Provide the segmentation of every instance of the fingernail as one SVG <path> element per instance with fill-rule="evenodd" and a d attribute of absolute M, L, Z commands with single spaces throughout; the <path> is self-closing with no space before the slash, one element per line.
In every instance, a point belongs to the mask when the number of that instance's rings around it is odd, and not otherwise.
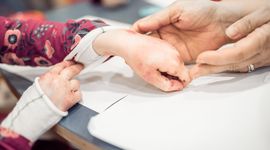
<path fill-rule="evenodd" d="M 226 31 L 226 34 L 229 38 L 236 39 L 240 36 L 239 35 L 236 29 L 231 27 L 232 28 L 228 28 Z"/>

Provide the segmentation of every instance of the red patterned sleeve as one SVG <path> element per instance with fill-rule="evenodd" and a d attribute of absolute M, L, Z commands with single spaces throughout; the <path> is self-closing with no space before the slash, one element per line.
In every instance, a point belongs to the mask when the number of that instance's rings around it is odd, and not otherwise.
<path fill-rule="evenodd" d="M 68 53 L 70 53 L 72 50 L 79 42 L 83 36 L 90 32 L 94 29 L 102 26 L 106 26 L 105 22 L 98 20 L 83 20 L 77 21 L 73 20 L 69 20 L 65 23 L 55 22 L 49 21 L 45 21 L 27 20 L 29 21 L 12 20 L 8 18 L 0 16 L 0 62 L 8 64 L 19 65 L 42 66 L 49 66 L 57 63 L 62 61 Z"/>
<path fill-rule="evenodd" d="M 31 148 L 31 142 L 25 138 L 8 129 L 0 127 L 0 150 L 30 150 Z"/>

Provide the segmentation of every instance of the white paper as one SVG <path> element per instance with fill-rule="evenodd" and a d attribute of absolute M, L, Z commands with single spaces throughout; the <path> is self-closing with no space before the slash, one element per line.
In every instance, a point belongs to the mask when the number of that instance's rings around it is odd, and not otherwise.
<path fill-rule="evenodd" d="M 138 76 L 134 75 L 133 71 L 127 66 L 122 58 L 118 57 L 113 57 L 112 59 L 105 63 L 86 73 L 85 73 L 78 78 L 81 82 L 81 89 L 83 92 L 83 99 L 81 104 L 89 108 L 98 112 L 102 112 L 106 110 L 110 105 L 122 98 L 126 96 L 135 89 L 139 87 L 146 86 L 144 85 L 148 84 L 141 80 Z"/>
<path fill-rule="evenodd" d="M 114 57 L 105 63 L 100 65 L 93 69 L 86 68 L 76 79 L 80 80 L 82 93 L 83 97 L 80 103 L 85 106 L 97 112 L 102 112 L 115 102 L 133 92 L 137 88 L 148 86 L 144 81 L 134 74 L 134 72 L 127 66 L 122 58 L 118 57 Z M 6 70 L 24 77 L 34 82 L 35 77 L 39 76 L 51 68 L 41 67 L 31 67 L 17 66 L 7 65 L 1 64 L 0 67 Z"/>
<path fill-rule="evenodd" d="M 238 150 L 242 149 L 247 150 L 252 150 L 256 149 L 265 150 L 270 150 L 270 108 L 269 110 L 270 102 L 270 68 L 265 68 L 252 73 L 244 74 L 222 74 L 209 76 L 200 78 L 194 81 L 188 88 L 183 91 L 167 94 L 158 91 L 150 93 L 145 86 L 129 92 L 128 96 L 123 99 L 99 115 L 93 118 L 88 127 L 93 135 L 114 145 L 127 149 L 131 149 L 146 150 L 150 149 L 161 150 L 165 149 L 214 150 Z"/>

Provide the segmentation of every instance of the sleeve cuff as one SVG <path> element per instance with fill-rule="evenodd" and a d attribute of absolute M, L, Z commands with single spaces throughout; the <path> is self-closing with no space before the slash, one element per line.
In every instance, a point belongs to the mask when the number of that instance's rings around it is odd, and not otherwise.
<path fill-rule="evenodd" d="M 70 60 L 74 59 L 74 60 L 83 64 L 87 67 L 94 67 L 106 61 L 110 56 L 101 56 L 97 54 L 92 45 L 95 39 L 101 34 L 111 30 L 120 29 L 124 29 L 124 27 L 112 26 L 103 26 L 105 27 L 100 27 L 93 30 L 84 36 L 77 46 L 71 51 L 69 55 L 66 56 L 65 60 Z"/>
<path fill-rule="evenodd" d="M 19 134 L 33 142 L 40 136 L 60 121 L 62 117 L 67 115 L 69 113 L 61 111 L 57 108 L 45 94 L 41 88 L 38 81 L 40 79 L 36 77 L 34 84 L 26 90 L 18 102 L 15 107 L 5 120 L 2 122 L 1 126 L 5 128 L 9 129 Z"/>
<path fill-rule="evenodd" d="M 68 112 L 67 111 L 65 112 L 62 111 L 56 107 L 48 97 L 43 91 L 40 86 L 38 80 L 39 82 L 39 78 L 37 78 L 36 77 L 35 82 L 34 84 L 36 88 L 39 93 L 39 95 L 42 95 L 43 100 L 44 100 L 51 110 L 55 112 L 57 114 L 61 116 L 63 116 L 63 117 L 68 115 Z"/>

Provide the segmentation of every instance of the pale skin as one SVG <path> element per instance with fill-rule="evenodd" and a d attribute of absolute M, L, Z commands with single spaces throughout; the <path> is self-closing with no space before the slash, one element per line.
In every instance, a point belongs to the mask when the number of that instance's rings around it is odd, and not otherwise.
<path fill-rule="evenodd" d="M 183 89 L 189 81 L 189 76 L 188 71 L 185 67 L 177 50 L 168 43 L 155 38 L 139 34 L 129 30 L 113 30 L 100 35 L 94 42 L 94 48 L 99 55 L 114 55 L 123 57 L 128 65 L 141 77 L 148 82 L 165 91 L 175 91 Z M 83 68 L 83 65 L 70 61 L 64 61 L 55 65 L 46 73 L 40 76 L 39 82 L 40 86 L 46 95 L 49 97 L 56 107 L 63 111 L 66 111 L 75 104 L 81 100 L 80 82 L 73 78 L 78 75 Z M 162 75 L 161 72 L 166 72 L 171 75 L 178 77 L 181 80 L 171 79 Z M 123 39 L 128 39 L 127 41 L 123 42 Z M 177 68 L 183 68 L 180 70 Z"/>
<path fill-rule="evenodd" d="M 137 33 L 133 31 L 129 30 L 113 30 L 102 34 L 95 39 L 93 46 L 96 52 L 101 55 L 112 55 L 119 56 L 125 59 L 126 63 L 143 79 L 147 82 L 151 84 L 164 91 L 178 91 L 183 89 L 190 81 L 188 70 L 184 65 L 180 55 L 176 49 L 168 43 L 159 39 Z M 170 75 L 179 78 L 168 78 L 160 72 L 166 73 Z"/>
<path fill-rule="evenodd" d="M 259 68 L 263 67 L 270 66 L 270 15 L 270 9 L 269 5 L 265 5 L 259 9 L 252 12 L 236 22 L 226 29 L 226 35 L 232 39 L 237 41 L 233 46 L 226 48 L 213 52 L 205 52 L 199 55 L 197 61 L 198 65 L 197 65 L 191 70 L 194 78 L 205 75 L 215 73 L 223 72 L 227 71 L 236 72 L 248 72 L 248 65 L 253 64 L 255 68 Z"/>
<path fill-rule="evenodd" d="M 51 70 L 41 76 L 40 75 L 39 83 L 41 88 L 44 92 L 55 105 L 58 108 L 62 111 L 66 111 L 81 100 L 81 94 L 79 81 L 74 79 L 75 76 L 78 75 L 83 68 L 83 65 L 70 61 L 64 61 L 60 63 L 53 66 Z"/>
<path fill-rule="evenodd" d="M 212 73 L 228 71 L 234 71 L 247 72 L 247 65 L 252 64 L 257 68 L 269 65 L 269 25 L 269 8 L 266 4 L 264 8 L 257 10 L 256 8 L 264 4 L 265 1 L 260 1 L 253 5 L 251 1 L 245 1 L 245 5 L 240 1 L 233 1 L 215 2 L 199 0 L 193 1 L 178 1 L 165 10 L 154 15 L 141 20 L 134 24 L 133 29 L 141 33 L 152 32 L 152 37 L 132 32 L 129 30 L 115 30 L 107 32 L 101 35 L 94 41 L 93 46 L 97 53 L 101 55 L 114 55 L 123 57 L 128 65 L 141 77 L 149 83 L 164 91 L 177 91 L 182 89 L 190 82 L 190 78 L 195 78 Z M 234 47 L 216 51 L 223 45 L 232 42 L 237 42 Z M 190 71 L 190 76 L 188 71 L 184 65 L 184 61 L 186 63 L 198 62 Z M 164 72 L 170 75 L 179 78 L 168 78 L 160 72 Z M 247 25 L 240 22 L 248 22 L 251 23 Z M 199 5 L 194 5 L 196 1 Z M 231 9 L 232 4 L 236 4 Z M 162 39 L 154 38 L 153 37 L 158 37 Z M 237 3 L 242 5 L 237 6 Z M 235 36 L 232 31 L 237 35 Z"/>
<path fill-rule="evenodd" d="M 164 91 L 175 91 L 183 89 L 189 81 L 189 76 L 188 71 L 185 67 L 177 50 L 168 43 L 155 38 L 139 34 L 129 30 L 112 30 L 101 35 L 94 41 L 93 46 L 97 53 L 101 55 L 114 55 L 123 57 L 128 65 L 141 77 L 148 82 L 161 89 Z M 64 61 L 52 67 L 52 69 L 40 77 L 39 83 L 43 91 L 60 110 L 66 111 L 81 99 L 80 85 L 78 80 L 73 79 L 83 69 L 83 65 L 70 61 Z M 179 80 L 168 78 L 162 75 L 161 72 L 165 72 L 182 80 Z M 123 39 L 128 39 L 129 39 L 123 43 Z M 177 68 L 183 68 L 180 70 Z"/>
<path fill-rule="evenodd" d="M 186 63 L 197 63 L 194 68 L 191 69 L 190 74 L 193 79 L 206 74 L 228 71 L 239 71 L 243 72 L 247 71 L 247 64 L 253 62 L 256 68 L 267 65 L 268 63 L 265 59 L 263 64 L 261 61 L 258 62 L 258 58 L 263 59 L 262 56 L 266 57 L 266 52 L 263 47 L 270 47 L 266 45 L 268 37 L 265 33 L 268 31 L 267 26 L 267 20 L 268 16 L 266 14 L 267 7 L 261 10 L 265 15 L 258 16 L 259 12 L 255 13 L 261 6 L 269 7 L 269 0 L 261 0 L 257 1 L 245 0 L 224 0 L 219 2 L 215 2 L 206 0 L 178 0 L 167 8 L 155 14 L 137 21 L 133 26 L 133 30 L 142 33 L 146 33 L 151 32 L 151 36 L 159 38 L 168 42 L 174 46 L 180 53 L 183 61 Z M 242 23 L 241 27 L 239 27 L 241 23 L 234 23 L 237 22 L 242 22 L 241 18 L 250 14 L 254 11 L 253 18 L 257 18 L 252 21 L 248 21 L 253 27 Z M 231 50 L 217 51 L 222 45 L 233 42 L 237 42 Z M 240 37 L 232 37 L 230 32 L 235 28 L 249 28 L 248 31 L 239 30 Z M 260 57 L 256 56 L 255 60 L 251 60 L 247 61 L 247 59 L 260 53 Z M 239 55 L 239 53 L 245 55 L 240 59 L 235 55 Z M 264 35 L 255 36 L 263 32 L 264 32 Z M 252 40 L 256 40 L 250 43 L 246 43 Z M 258 28 L 257 31 L 254 29 Z"/>

